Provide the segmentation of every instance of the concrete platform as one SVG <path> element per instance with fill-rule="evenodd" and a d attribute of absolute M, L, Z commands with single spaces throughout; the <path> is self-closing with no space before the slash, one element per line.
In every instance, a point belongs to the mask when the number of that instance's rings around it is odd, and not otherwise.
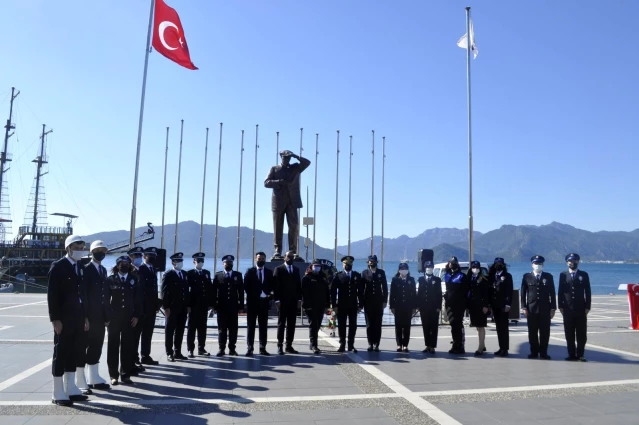
<path fill-rule="evenodd" d="M 25 424 L 207 424 L 255 423 L 322 424 L 346 421 L 350 424 L 555 424 L 639 424 L 639 406 L 635 401 L 639 395 L 639 332 L 629 330 L 627 300 L 620 296 L 594 296 L 586 350 L 587 363 L 565 362 L 566 352 L 561 317 L 553 322 L 549 361 L 527 359 L 528 345 L 525 319 L 511 329 L 511 349 L 509 358 L 495 358 L 490 352 L 497 350 L 495 329 L 490 326 L 487 332 L 488 354 L 479 358 L 472 355 L 477 343 L 476 330 L 466 327 L 466 356 L 451 356 L 447 352 L 451 338 L 448 326 L 441 326 L 437 356 L 424 355 L 421 326 L 413 326 L 409 353 L 395 353 L 394 327 L 384 327 L 381 353 L 366 353 L 365 328 L 358 328 L 357 354 L 336 354 L 337 339 L 322 330 L 321 355 L 314 355 L 308 351 L 307 329 L 297 328 L 295 344 L 298 355 L 244 357 L 246 329 L 240 329 L 237 357 L 204 357 L 173 363 L 167 363 L 163 347 L 163 329 L 156 329 L 151 355 L 161 362 L 134 379 L 134 386 L 119 385 L 108 391 L 95 391 L 88 402 L 76 403 L 71 409 L 51 405 L 51 382 L 52 328 L 48 321 L 45 295 L 1 295 L 0 300 L 0 421 L 2 425 Z M 209 329 L 206 349 L 212 352 L 218 351 L 215 329 Z M 275 329 L 269 329 L 269 352 L 275 353 Z M 107 377 L 105 345 L 100 369 L 102 377 Z"/>

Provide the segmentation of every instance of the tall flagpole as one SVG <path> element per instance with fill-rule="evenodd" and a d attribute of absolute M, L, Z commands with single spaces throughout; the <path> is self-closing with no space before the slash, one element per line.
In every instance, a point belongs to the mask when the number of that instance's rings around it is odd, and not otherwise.
<path fill-rule="evenodd" d="M 467 98 L 468 120 L 468 156 L 469 178 L 469 257 L 468 262 L 473 261 L 474 257 L 473 230 L 473 218 L 472 173 L 472 142 L 471 119 L 471 55 L 472 51 L 470 25 L 470 7 L 466 7 L 467 58 Z"/>
<path fill-rule="evenodd" d="M 241 211 L 242 189 L 242 173 L 243 163 L 244 141 L 244 130 L 241 130 L 241 145 L 240 164 L 240 168 L 239 189 L 238 214 L 237 237 L 237 249 L 236 266 L 236 270 L 239 271 L 240 269 L 240 239 Z"/>
<path fill-rule="evenodd" d="M 278 165 L 279 163 L 279 132 L 280 131 L 276 132 L 276 160 L 275 164 Z"/>
<path fill-rule="evenodd" d="M 203 252 L 203 222 L 205 199 L 206 172 L 207 168 L 208 144 L 209 133 L 209 129 L 207 126 L 206 131 L 206 138 L 205 143 L 204 162 L 203 183 L 202 194 L 201 217 L 200 229 L 199 252 Z"/>
<path fill-rule="evenodd" d="M 384 222 L 385 192 L 385 188 L 384 190 L 385 182 L 385 136 L 382 139 L 382 159 L 383 157 L 382 166 L 382 177 L 381 200 L 382 205 L 381 210 L 381 268 L 384 269 Z"/>
<path fill-rule="evenodd" d="M 141 143 L 144 111 L 146 85 L 148 66 L 148 62 L 151 44 L 151 39 L 153 19 L 154 5 L 155 1 L 151 0 L 149 20 L 145 56 L 140 109 L 137 142 L 136 160 L 134 176 L 133 197 L 131 214 L 130 235 L 129 248 L 133 247 L 135 243 L 136 203 L 137 205 L 137 191 Z"/>
<path fill-rule="evenodd" d="M 214 274 L 216 271 L 217 262 L 218 244 L 218 235 L 219 213 L 219 203 L 220 181 L 221 160 L 222 148 L 222 137 L 223 123 L 220 123 L 219 147 L 218 166 L 217 182 L 216 205 L 216 216 L 215 227 L 214 250 Z"/>
<path fill-rule="evenodd" d="M 298 226 L 298 239 L 296 252 L 295 254 L 299 256 L 299 254 L 301 250 L 301 233 L 299 230 L 299 224 Z M 302 157 L 303 149 L 303 128 L 300 128 L 300 151 L 299 156 Z M 298 222 L 301 221 L 301 208 L 298 208 Z M 298 187 L 301 187 L 301 175 L 300 173 L 299 178 L 300 186 Z"/>
<path fill-rule="evenodd" d="M 350 153 L 349 158 L 349 177 L 348 212 L 348 250 L 347 255 L 351 256 L 351 192 L 352 170 L 352 158 L 353 154 L 352 147 L 352 134 L 349 138 L 349 149 Z"/>
<path fill-rule="evenodd" d="M 176 211 L 175 230 L 174 249 L 174 253 L 179 252 L 177 251 L 178 243 L 178 222 L 179 209 L 180 187 L 181 165 L 182 152 L 183 136 L 183 126 L 184 120 L 181 120 L 180 144 L 179 151 L 178 179 L 177 180 L 177 192 Z"/>
<path fill-rule="evenodd" d="M 338 235 L 338 204 L 339 182 L 339 152 L 340 154 L 339 145 L 339 140 L 340 132 L 341 131 L 337 130 L 336 158 L 336 192 L 335 194 L 336 198 L 336 202 L 335 209 L 336 207 L 335 225 L 334 248 L 334 264 L 337 264 Z"/>
<path fill-rule="evenodd" d="M 317 190 L 317 186 L 318 154 L 319 154 L 318 149 L 319 134 L 316 132 L 316 141 L 315 148 L 316 146 L 315 159 L 315 165 L 314 188 L 314 201 L 313 224 L 313 237 L 312 256 L 315 260 L 316 232 L 317 223 L 316 216 L 316 208 Z"/>
<path fill-rule="evenodd" d="M 371 202 L 371 237 L 370 245 L 371 254 L 369 255 L 374 255 L 374 179 L 375 161 L 374 163 L 375 153 L 374 149 L 375 145 L 375 132 L 376 131 L 372 130 L 372 174 L 371 187 L 372 191 Z"/>
<path fill-rule="evenodd" d="M 253 223 L 252 246 L 252 255 L 255 256 L 256 248 L 256 199 L 257 177 L 257 166 L 258 150 L 259 146 L 258 141 L 258 133 L 259 125 L 256 125 L 255 136 L 255 153 L 254 176 L 253 213 Z"/>
<path fill-rule="evenodd" d="M 161 244 L 161 249 L 164 249 L 164 235 L 165 211 L 166 189 L 167 166 L 168 164 L 168 153 L 169 131 L 169 127 L 166 127 L 166 140 L 165 155 L 164 178 L 163 194 L 162 211 L 162 221 Z"/>

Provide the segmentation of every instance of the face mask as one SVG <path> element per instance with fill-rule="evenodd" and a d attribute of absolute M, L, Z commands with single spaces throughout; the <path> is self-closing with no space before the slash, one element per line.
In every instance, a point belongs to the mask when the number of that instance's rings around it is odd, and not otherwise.
<path fill-rule="evenodd" d="M 121 263 L 118 267 L 119 272 L 122 274 L 127 274 L 129 271 L 129 264 L 125 263 Z"/>
<path fill-rule="evenodd" d="M 344 266 L 343 264 L 343 269 L 348 272 L 352 270 L 352 265 L 345 264 Z"/>
<path fill-rule="evenodd" d="M 573 270 L 577 269 L 578 265 L 578 263 L 568 262 L 570 263 L 566 263 L 568 264 L 568 268 L 571 270 Z"/>
<path fill-rule="evenodd" d="M 177 270 L 181 270 L 183 266 L 183 263 L 181 262 L 179 262 L 175 264 L 174 267 Z"/>
<path fill-rule="evenodd" d="M 196 262 L 195 268 L 198 270 L 202 270 L 203 266 L 203 262 L 198 262 L 197 264 Z"/>
<path fill-rule="evenodd" d="M 225 263 L 224 265 L 224 269 L 227 271 L 232 271 L 233 269 L 233 263 Z"/>
<path fill-rule="evenodd" d="M 425 274 L 428 275 L 432 275 L 433 273 L 433 268 L 426 268 L 425 270 Z"/>
<path fill-rule="evenodd" d="M 106 253 L 102 252 L 96 252 L 92 254 L 93 259 L 97 261 L 101 261 L 106 257 Z"/>
<path fill-rule="evenodd" d="M 377 263 L 369 263 L 369 267 L 371 270 L 375 270 L 377 267 Z"/>
<path fill-rule="evenodd" d="M 288 258 L 288 256 L 285 260 L 285 263 L 288 265 L 292 265 L 293 261 L 293 259 L 292 258 Z"/>
<path fill-rule="evenodd" d="M 399 272 L 400 276 L 404 277 L 407 276 L 408 272 L 408 270 L 399 270 Z"/>
<path fill-rule="evenodd" d="M 498 265 L 495 265 L 495 270 L 499 271 L 503 271 L 504 269 L 504 265 L 500 264 L 496 264 Z"/>
<path fill-rule="evenodd" d="M 137 257 L 133 259 L 133 265 L 137 267 L 141 266 L 143 262 L 143 259 L 141 257 Z"/>
<path fill-rule="evenodd" d="M 87 256 L 90 253 L 87 251 L 71 251 L 70 257 L 75 261 L 78 261 L 83 257 Z"/>
<path fill-rule="evenodd" d="M 474 268 L 472 269 L 471 270 L 473 275 L 478 275 L 480 271 L 480 269 Z"/>
<path fill-rule="evenodd" d="M 260 268 L 264 266 L 265 265 L 265 261 L 256 261 L 256 263 L 257 267 L 261 267 Z"/>
<path fill-rule="evenodd" d="M 534 271 L 541 272 L 543 268 L 543 265 L 539 264 L 533 264 L 532 267 Z"/>
<path fill-rule="evenodd" d="M 451 267 L 452 270 L 458 270 L 459 268 L 459 264 L 457 263 L 451 263 L 450 267 Z"/>
<path fill-rule="evenodd" d="M 313 272 L 316 273 L 320 273 L 321 269 L 321 267 L 313 267 Z"/>

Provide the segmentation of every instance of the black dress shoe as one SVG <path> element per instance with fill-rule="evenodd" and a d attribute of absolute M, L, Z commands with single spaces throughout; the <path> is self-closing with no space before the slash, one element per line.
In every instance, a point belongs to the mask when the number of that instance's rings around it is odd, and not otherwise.
<path fill-rule="evenodd" d="M 234 349 L 229 349 L 229 355 L 234 356 L 238 356 L 238 355 L 237 351 L 233 348 Z"/>
<path fill-rule="evenodd" d="M 210 353 L 208 352 L 204 349 L 198 349 L 198 355 L 201 356 L 210 356 Z"/>
<path fill-rule="evenodd" d="M 342 353 L 346 351 L 345 349 L 345 345 L 344 344 L 340 344 L 339 348 L 338 348 L 337 352 Z"/>
<path fill-rule="evenodd" d="M 134 370 L 137 370 L 139 372 L 144 372 L 146 369 L 140 364 L 135 364 L 134 366 Z"/>
<path fill-rule="evenodd" d="M 129 375 L 132 376 L 137 376 L 139 375 L 139 371 L 134 368 L 130 371 Z"/>
<path fill-rule="evenodd" d="M 266 356 L 270 356 L 270 353 L 264 348 L 260 348 L 259 350 L 259 354 L 262 355 Z"/>
<path fill-rule="evenodd" d="M 291 346 L 287 346 L 285 350 L 288 353 L 293 354 L 297 354 L 300 353 Z"/>
<path fill-rule="evenodd" d="M 578 361 L 579 359 L 578 357 L 574 356 L 569 356 L 564 359 L 567 361 Z"/>
<path fill-rule="evenodd" d="M 528 355 L 528 359 L 534 359 L 538 358 L 538 355 L 536 354 L 532 354 L 532 353 Z"/>
<path fill-rule="evenodd" d="M 356 348 L 353 346 L 349 346 L 348 351 L 351 352 L 355 353 L 356 354 L 358 352 Z"/>
<path fill-rule="evenodd" d="M 87 389 L 80 389 L 82 394 L 85 395 L 93 395 L 93 393 L 91 389 L 89 388 Z"/>
<path fill-rule="evenodd" d="M 373 345 L 369 345 L 367 349 L 368 352 L 372 352 L 374 350 Z"/>
<path fill-rule="evenodd" d="M 374 347 L 374 352 L 380 352 L 379 346 L 377 343 Z"/>
<path fill-rule="evenodd" d="M 483 356 L 483 351 L 478 350 L 476 351 L 475 351 L 474 355 L 477 356 Z"/>
<path fill-rule="evenodd" d="M 495 356 L 500 356 L 502 354 L 502 350 L 501 349 L 495 352 L 494 353 Z"/>
<path fill-rule="evenodd" d="M 175 362 L 175 358 L 173 354 L 168 354 L 167 356 L 167 360 L 170 362 Z"/>
<path fill-rule="evenodd" d="M 587 359 L 583 356 L 582 356 L 577 359 L 582 362 L 587 362 Z"/>
<path fill-rule="evenodd" d="M 121 377 L 121 381 L 123 384 L 132 385 L 134 384 L 130 377 L 126 375 L 122 375 Z"/>
<path fill-rule="evenodd" d="M 99 390 L 108 390 L 110 389 L 110 385 L 106 383 L 99 383 L 101 384 L 88 385 L 89 388 Z"/>
<path fill-rule="evenodd" d="M 157 365 L 160 363 L 149 356 L 143 356 L 141 360 L 141 364 L 150 365 Z"/>
<path fill-rule="evenodd" d="M 282 346 L 278 346 L 278 352 L 277 350 L 278 355 L 284 355 L 285 353 Z"/>
<path fill-rule="evenodd" d="M 52 403 L 56 405 L 61 406 L 68 407 L 73 405 L 73 401 L 69 399 L 70 400 L 52 400 Z"/>
<path fill-rule="evenodd" d="M 89 399 L 90 398 L 86 395 L 69 395 L 69 399 L 72 401 L 85 401 Z"/>
<path fill-rule="evenodd" d="M 396 349 L 397 352 L 402 352 L 402 347 L 397 347 L 397 351 Z M 451 350 L 452 352 L 452 349 Z"/>
<path fill-rule="evenodd" d="M 541 354 L 540 357 L 541 359 L 546 360 L 551 360 L 551 356 L 550 356 L 546 354 Z"/>
<path fill-rule="evenodd" d="M 188 357 L 191 358 L 195 358 L 194 352 L 192 351 L 193 350 L 189 351 Z"/>
<path fill-rule="evenodd" d="M 404 347 L 402 351 L 405 353 L 408 353 L 409 351 L 407 347 Z"/>
<path fill-rule="evenodd" d="M 224 349 L 220 349 L 216 354 L 217 357 L 221 357 L 225 355 L 225 351 Z"/>
<path fill-rule="evenodd" d="M 250 349 L 247 349 L 245 356 L 249 357 L 252 356 L 254 351 L 253 348 L 248 348 Z"/>
<path fill-rule="evenodd" d="M 502 357 L 508 357 L 509 354 L 507 350 L 503 350 L 499 356 Z"/>
<path fill-rule="evenodd" d="M 313 349 L 313 353 L 319 355 L 317 354 L 321 354 L 321 351 L 316 345 Z"/>

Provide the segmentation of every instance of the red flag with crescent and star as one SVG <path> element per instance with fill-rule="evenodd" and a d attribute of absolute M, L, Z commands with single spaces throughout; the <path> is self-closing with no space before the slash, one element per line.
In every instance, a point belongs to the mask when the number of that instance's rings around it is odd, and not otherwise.
<path fill-rule="evenodd" d="M 188 69 L 194 70 L 198 69 L 191 61 L 188 47 L 181 22 L 178 14 L 174 9 L 165 4 L 163 0 L 156 0 L 155 5 L 153 35 L 152 45 L 155 50 L 167 58 Z"/>

